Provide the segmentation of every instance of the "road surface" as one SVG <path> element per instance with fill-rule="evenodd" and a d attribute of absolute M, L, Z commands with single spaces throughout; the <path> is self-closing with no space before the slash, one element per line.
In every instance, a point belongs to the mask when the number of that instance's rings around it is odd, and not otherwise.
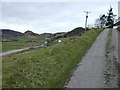
<path fill-rule="evenodd" d="M 40 46 L 37 46 L 33 47 L 32 48 L 30 47 L 22 49 L 13 50 L 1 53 L 0 52 L 0 56 L 4 56 L 12 54 L 21 52 L 32 49 L 39 48 L 40 48 Z"/>
<path fill-rule="evenodd" d="M 77 67 L 69 81 L 65 86 L 67 88 L 118 88 L 117 80 L 118 76 L 118 74 L 114 63 L 113 63 L 112 62 L 112 59 L 109 60 L 107 59 L 111 57 L 109 55 L 106 57 L 106 44 L 108 40 L 108 34 L 110 31 L 111 30 L 107 29 L 102 32 L 101 33 L 97 38 L 93 45 L 83 58 L 79 64 L 79 66 Z M 117 39 L 117 37 L 115 36 L 117 33 L 115 32 L 111 32 L 115 34 L 113 35 L 112 36 L 111 42 L 112 41 Z M 113 72 L 117 75 L 114 75 L 115 77 L 112 77 L 111 73 L 113 73 Z M 117 54 L 117 52 L 115 51 L 113 52 L 112 53 L 112 54 L 115 53 L 116 56 Z M 111 65 L 114 65 L 110 67 L 112 67 L 111 69 L 107 68 Z M 109 64 L 108 62 L 111 61 L 110 63 L 112 63 L 112 64 L 108 65 Z M 117 46 L 114 46 L 114 48 L 116 51 L 115 47 Z M 116 43 L 117 43 L 117 41 L 113 42 Z M 109 53 L 107 51 L 107 53 L 108 55 Z M 111 77 L 113 78 L 111 80 Z M 116 57 L 117 59 L 117 56 Z M 112 70 L 113 69 L 115 70 Z"/>

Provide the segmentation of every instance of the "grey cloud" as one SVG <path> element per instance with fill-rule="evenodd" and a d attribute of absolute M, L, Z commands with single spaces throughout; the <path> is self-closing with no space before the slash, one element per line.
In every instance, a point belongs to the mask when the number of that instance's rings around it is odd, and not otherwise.
<path fill-rule="evenodd" d="M 8 23 L 16 24 L 19 25 L 23 25 L 25 24 L 29 26 L 30 25 L 33 27 L 36 32 L 47 32 L 45 31 L 52 32 L 56 32 L 65 30 L 78 26 L 84 26 L 85 16 L 84 10 L 92 11 L 91 12 L 91 14 L 89 16 L 89 21 L 87 22 L 91 23 L 92 22 L 93 24 L 93 20 L 98 17 L 101 13 L 107 12 L 107 10 L 109 7 L 109 5 L 107 3 L 108 7 L 106 7 L 106 4 L 102 3 L 92 3 L 94 2 L 88 3 L 55 3 L 51 3 L 43 2 L 45 3 L 39 2 L 40 3 L 34 2 L 22 2 L 12 3 L 8 2 L 6 3 L 2 3 L 2 10 L 3 22 Z M 114 6 L 118 3 L 113 3 L 114 7 L 117 8 Z"/>

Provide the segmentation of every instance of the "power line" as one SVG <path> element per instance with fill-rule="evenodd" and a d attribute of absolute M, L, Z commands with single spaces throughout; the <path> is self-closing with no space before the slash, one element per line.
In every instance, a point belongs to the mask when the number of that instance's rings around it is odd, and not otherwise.
<path fill-rule="evenodd" d="M 92 12 L 84 11 L 86 14 L 85 26 L 85 32 L 87 28 L 87 25 L 88 13 L 90 13 Z"/>

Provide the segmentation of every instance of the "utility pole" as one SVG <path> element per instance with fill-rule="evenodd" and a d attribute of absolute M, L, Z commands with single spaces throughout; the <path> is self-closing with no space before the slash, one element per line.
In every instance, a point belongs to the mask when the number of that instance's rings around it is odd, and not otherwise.
<path fill-rule="evenodd" d="M 88 13 L 90 13 L 92 12 L 84 11 L 86 14 L 85 26 L 85 32 L 87 28 L 87 25 Z"/>

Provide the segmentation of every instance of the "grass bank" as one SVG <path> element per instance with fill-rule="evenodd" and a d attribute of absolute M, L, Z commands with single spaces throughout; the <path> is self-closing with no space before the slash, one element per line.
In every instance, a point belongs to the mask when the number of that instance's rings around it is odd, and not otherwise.
<path fill-rule="evenodd" d="M 77 37 L 62 39 L 63 42 L 49 47 L 40 49 L 33 51 L 28 51 L 23 53 L 10 55 L 2 58 L 4 59 L 1 61 L 3 62 L 2 67 L 3 65 L 3 76 L 2 78 L 3 82 L 3 87 L 10 87 L 8 88 L 15 87 L 34 88 L 56 88 L 63 87 L 65 82 L 70 76 L 72 72 L 73 69 L 75 68 L 87 51 L 91 46 L 95 40 L 102 30 L 98 29 L 100 30 L 92 30 L 88 31 L 81 36 L 79 37 Z"/>

